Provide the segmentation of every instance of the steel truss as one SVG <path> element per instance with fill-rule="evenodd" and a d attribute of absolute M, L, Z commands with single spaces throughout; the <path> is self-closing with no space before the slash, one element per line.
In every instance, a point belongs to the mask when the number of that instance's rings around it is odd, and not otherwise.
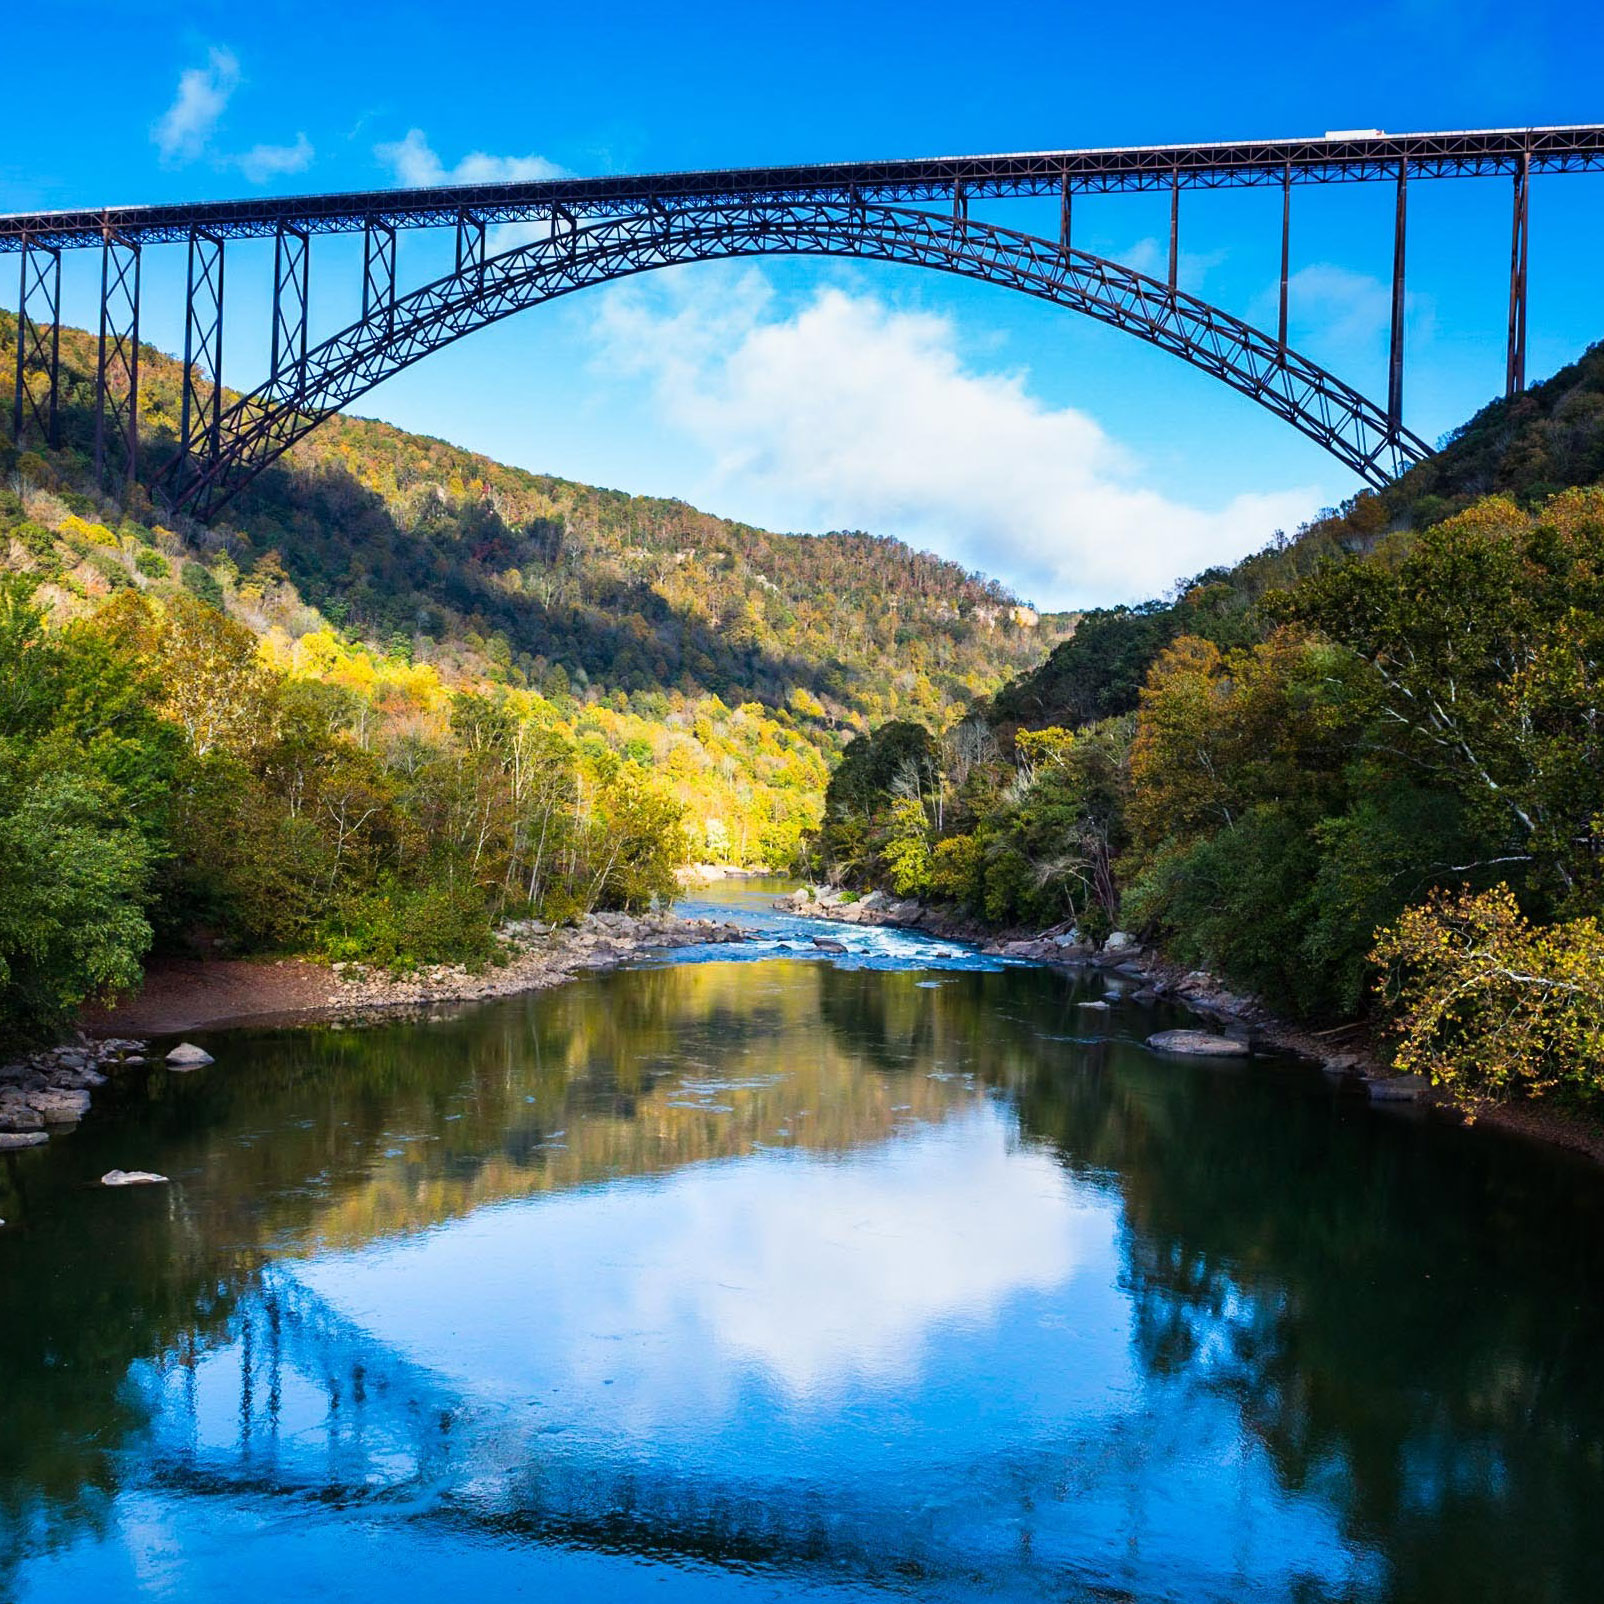
<path fill-rule="evenodd" d="M 1412 178 L 1509 176 L 1526 166 L 1531 173 L 1604 171 L 1604 125 L 1405 134 L 1366 133 L 1276 140 L 965 156 L 569 179 L 160 206 L 85 209 L 0 217 L 0 252 L 19 249 L 23 238 L 71 247 L 98 243 L 107 227 L 138 243 L 183 243 L 195 227 L 226 238 L 271 238 L 285 221 L 310 233 L 362 232 L 380 222 L 392 228 L 453 227 L 465 211 L 487 225 L 550 220 L 558 207 L 575 218 L 600 218 L 638 207 L 726 206 L 761 201 L 899 203 L 953 199 L 960 184 L 968 200 L 1003 197 L 1391 180 L 1403 164 Z"/>
<path fill-rule="evenodd" d="M 189 234 L 180 451 L 168 474 L 177 489 L 205 474 L 218 460 L 222 444 L 222 365 L 225 244 L 221 237 L 197 228 Z"/>
<path fill-rule="evenodd" d="M 108 231 L 103 242 L 100 311 L 96 382 L 96 411 L 94 457 L 96 481 L 105 489 L 131 491 L 137 480 L 139 435 L 138 428 L 139 331 L 141 247 L 122 240 Z"/>
<path fill-rule="evenodd" d="M 20 447 L 31 424 L 44 444 L 53 448 L 59 445 L 59 342 L 61 271 L 61 247 L 28 239 L 20 252 L 13 416 L 13 438 Z"/>
<path fill-rule="evenodd" d="M 1166 283 L 1061 244 L 965 218 L 863 203 L 751 202 L 652 210 L 560 232 L 482 261 L 469 256 L 459 270 L 376 311 L 308 351 L 303 371 L 277 374 L 229 407 L 216 422 L 217 450 L 179 494 L 180 505 L 208 518 L 311 429 L 386 378 L 466 334 L 564 294 L 669 265 L 749 256 L 790 255 L 868 259 L 927 267 L 997 284 L 1088 315 L 1175 354 L 1240 391 L 1323 446 L 1374 486 L 1430 455 L 1428 446 L 1368 399 L 1277 339 Z"/>
<path fill-rule="evenodd" d="M 308 299 L 310 256 L 310 238 L 304 231 L 285 225 L 280 229 L 275 242 L 270 372 L 277 377 L 288 369 L 304 368 L 308 344 Z"/>

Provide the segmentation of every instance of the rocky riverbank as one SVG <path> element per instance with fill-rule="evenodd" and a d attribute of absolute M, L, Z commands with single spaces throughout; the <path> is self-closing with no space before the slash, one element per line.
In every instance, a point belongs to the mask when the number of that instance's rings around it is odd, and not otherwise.
<path fill-rule="evenodd" d="M 1217 1026 L 1221 1036 L 1243 1043 L 1249 1050 L 1292 1054 L 1318 1063 L 1333 1078 L 1353 1079 L 1375 1103 L 1418 1104 L 1443 1117 L 1465 1122 L 1471 1118 L 1421 1077 L 1397 1075 L 1367 1024 L 1354 1023 L 1319 1032 L 1279 1017 L 1253 997 L 1234 992 L 1214 975 L 1173 964 L 1126 932 L 1115 932 L 1101 947 L 1085 941 L 1068 924 L 1039 932 L 996 932 L 950 908 L 875 893 L 859 898 L 831 887 L 805 887 L 775 904 L 784 910 L 845 923 L 919 929 L 942 938 L 969 941 L 988 953 L 1071 970 L 1096 969 L 1130 988 L 1133 1001 L 1175 1001 Z M 1486 1107 L 1474 1116 L 1480 1123 L 1580 1152 L 1604 1164 L 1604 1126 L 1596 1118 L 1540 1103 Z M 1159 1051 L 1190 1051 L 1187 1047 L 1154 1039 Z"/>
<path fill-rule="evenodd" d="M 970 941 L 986 953 L 1073 970 L 1104 970 L 1128 987 L 1135 1002 L 1174 1001 L 1219 1025 L 1224 1036 L 1241 1041 L 1254 1050 L 1288 1052 L 1317 1060 L 1329 1074 L 1359 1076 L 1373 1087 L 1378 1100 L 1415 1101 L 1425 1094 L 1423 1081 L 1391 1075 L 1360 1025 L 1321 1035 L 1281 1019 L 1253 998 L 1233 992 L 1213 974 L 1176 966 L 1126 932 L 1115 932 L 1101 945 L 1086 941 L 1068 924 L 1037 932 L 995 932 L 949 908 L 892 898 L 878 892 L 859 898 L 829 887 L 806 887 L 776 903 L 786 910 L 847 923 L 916 928 L 943 938 Z"/>
<path fill-rule="evenodd" d="M 506 996 L 555 986 L 582 974 L 618 967 L 652 951 L 738 942 L 748 935 L 736 925 L 669 914 L 598 913 L 571 927 L 552 929 L 536 921 L 511 922 L 501 929 L 498 961 L 477 973 L 458 966 L 434 966 L 400 976 L 359 964 L 322 965 L 306 961 L 201 961 L 153 967 L 142 992 L 112 1008 L 87 1016 L 78 1040 L 0 1065 L 0 1151 L 43 1145 L 53 1133 L 69 1130 L 89 1110 L 92 1093 L 117 1073 L 138 1071 L 160 1060 L 174 1073 L 212 1061 L 184 1043 L 169 1052 L 152 1053 L 148 1038 L 241 1023 L 350 1021 L 391 1011 Z"/>

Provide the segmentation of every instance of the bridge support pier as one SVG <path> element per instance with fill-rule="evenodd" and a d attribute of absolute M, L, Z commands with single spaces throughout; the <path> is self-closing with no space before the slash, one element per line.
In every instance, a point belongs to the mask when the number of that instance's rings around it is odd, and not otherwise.
<path fill-rule="evenodd" d="M 275 379 L 292 372 L 296 375 L 297 387 L 304 372 L 308 343 L 309 236 L 305 231 L 281 225 L 275 238 L 270 375 Z"/>
<path fill-rule="evenodd" d="M 138 399 L 141 249 L 107 229 L 104 235 L 96 380 L 96 408 L 94 464 L 96 483 L 109 492 L 120 487 L 125 495 L 133 490 L 137 480 L 139 438 Z"/>
<path fill-rule="evenodd" d="M 486 226 L 484 220 L 465 210 L 458 213 L 456 227 L 455 271 L 460 276 L 471 270 L 477 281 L 482 281 L 486 252 Z"/>
<path fill-rule="evenodd" d="M 1394 256 L 1393 261 L 1388 400 L 1387 406 L 1388 426 L 1395 433 L 1402 426 L 1405 328 L 1405 281 L 1407 194 L 1407 163 L 1400 160 L 1396 187 Z"/>
<path fill-rule="evenodd" d="M 1515 171 L 1506 378 L 1506 396 L 1512 396 L 1523 391 L 1525 385 L 1530 162 L 1529 153 L 1523 152 Z"/>
<path fill-rule="evenodd" d="M 61 246 L 42 245 L 24 234 L 20 251 L 20 262 L 13 426 L 14 441 L 20 446 L 30 421 L 37 427 L 44 444 L 52 448 L 59 445 L 59 343 L 61 263 Z M 42 399 L 38 391 L 40 374 L 44 378 Z"/>
<path fill-rule="evenodd" d="M 1291 167 L 1288 163 L 1283 176 L 1283 201 L 1282 214 L 1278 330 L 1278 348 L 1284 355 L 1288 342 L 1289 274 L 1290 245 Z"/>
<path fill-rule="evenodd" d="M 1173 293 L 1178 287 L 1179 227 L 1179 195 L 1180 191 L 1178 171 L 1172 174 L 1168 271 L 1168 286 Z"/>
<path fill-rule="evenodd" d="M 188 242 L 184 369 L 179 458 L 176 467 L 181 486 L 192 473 L 215 462 L 219 453 L 222 398 L 223 334 L 224 238 L 197 228 L 191 230 Z"/>
<path fill-rule="evenodd" d="M 385 315 L 387 329 L 392 324 L 396 290 L 396 233 L 394 227 L 370 218 L 364 225 L 364 256 L 362 306 L 362 316 L 364 323 L 382 310 Z"/>
<path fill-rule="evenodd" d="M 1060 220 L 1059 239 L 1061 251 L 1067 254 L 1071 249 L 1072 194 L 1069 176 L 1066 172 L 1061 179 L 1060 198 Z"/>

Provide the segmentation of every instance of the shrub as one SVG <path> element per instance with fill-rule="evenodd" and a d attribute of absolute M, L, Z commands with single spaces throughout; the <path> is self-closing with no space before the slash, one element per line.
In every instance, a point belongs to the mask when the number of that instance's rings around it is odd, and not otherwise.
<path fill-rule="evenodd" d="M 473 887 L 447 881 L 413 888 L 390 879 L 345 902 L 325 925 L 320 946 L 331 960 L 361 961 L 401 971 L 432 963 L 458 963 L 477 969 L 491 957 L 494 946 L 483 896 Z"/>
<path fill-rule="evenodd" d="M 170 566 L 166 558 L 153 549 L 142 547 L 138 552 L 135 559 L 135 567 L 140 574 L 149 579 L 161 579 L 169 576 Z"/>
<path fill-rule="evenodd" d="M 181 577 L 183 586 L 201 600 L 216 609 L 222 610 L 224 606 L 224 595 L 222 587 L 215 575 L 202 564 L 191 561 L 184 564 Z"/>
<path fill-rule="evenodd" d="M 1539 928 L 1526 920 L 1507 885 L 1484 892 L 1439 893 L 1409 910 L 1378 938 L 1373 957 L 1384 971 L 1377 988 L 1400 1040 L 1394 1063 L 1402 1071 L 1421 1071 L 1467 1107 L 1559 1089 L 1581 1098 L 1604 1092 L 1604 932 L 1592 917 Z"/>

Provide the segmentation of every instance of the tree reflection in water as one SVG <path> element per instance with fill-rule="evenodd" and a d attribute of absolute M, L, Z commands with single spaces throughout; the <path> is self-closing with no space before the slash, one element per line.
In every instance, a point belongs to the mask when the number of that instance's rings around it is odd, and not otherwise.
<path fill-rule="evenodd" d="M 46 1150 L 7 1157 L 0 1233 L 0 1515 L 10 1583 L 25 1591 L 44 1554 L 74 1555 L 115 1531 L 120 1494 L 223 1505 L 304 1504 L 326 1522 L 402 1510 L 440 1545 L 479 1537 L 834 1583 L 1051 1595 L 1107 1586 L 1221 1596 L 1584 1599 L 1603 1557 L 1595 1516 L 1604 1494 L 1604 1404 L 1598 1372 L 1604 1193 L 1594 1176 L 1554 1154 L 1369 1113 L 1296 1070 L 1177 1066 L 1117 1037 L 1156 1029 L 1152 1013 L 1116 1008 L 1090 1041 L 1074 989 L 1039 971 L 934 976 L 775 963 L 699 965 L 636 971 L 422 1025 L 229 1036 L 210 1075 L 124 1086 L 121 1106 Z M 896 1284 L 897 1257 L 842 1236 L 909 1318 L 853 1327 L 822 1292 L 776 1323 L 785 1258 L 806 1291 L 827 1276 L 770 1217 L 780 1197 L 824 1232 L 832 1198 L 915 1237 L 960 1237 L 962 1266 L 1019 1255 L 941 1297 L 941 1265 Z M 624 1363 L 610 1394 L 579 1391 L 580 1341 L 647 1289 L 662 1330 L 658 1368 Z M 89 1184 L 106 1167 L 136 1162 L 174 1176 L 169 1190 L 116 1196 Z M 467 1332 L 454 1352 L 435 1308 L 408 1314 L 402 1291 L 449 1287 Z M 1230 1539 L 1189 1524 L 1233 1488 L 1250 1503 Z M 510 1261 L 531 1297 L 517 1342 L 501 1287 Z M 1236 1542 L 1248 1558 L 1199 1561 L 1189 1589 L 1186 1554 Z M 719 1253 L 748 1276 L 744 1295 L 716 1285 Z M 598 1259 L 541 1269 L 539 1243 Z M 1202 1443 L 1231 1450 L 1212 1472 L 1189 1459 Z M 812 1348 L 776 1357 L 776 1330 L 807 1338 Z M 1088 1334 L 1113 1309 L 1122 1336 Z M 1029 1248 L 1085 1238 L 1067 1257 Z"/>

